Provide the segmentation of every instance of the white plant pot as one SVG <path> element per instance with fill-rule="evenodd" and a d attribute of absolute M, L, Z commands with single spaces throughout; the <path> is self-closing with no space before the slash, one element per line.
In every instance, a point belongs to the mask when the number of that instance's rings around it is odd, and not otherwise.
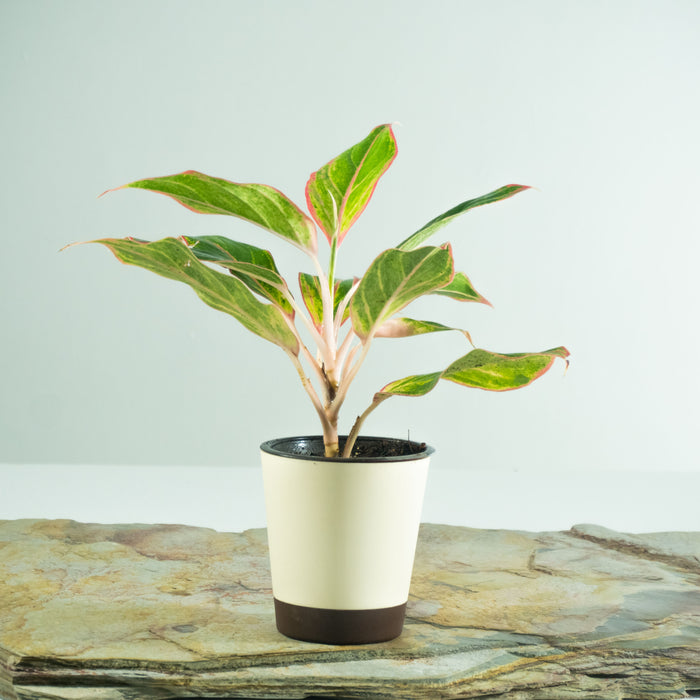
<path fill-rule="evenodd" d="M 380 642 L 399 636 L 402 630 L 408 596 L 429 461 L 433 448 L 401 440 L 389 440 L 394 445 L 419 451 L 402 456 L 335 459 L 313 456 L 324 453 L 321 437 L 302 437 L 268 441 L 261 446 L 272 580 L 278 630 L 287 636 L 308 641 L 341 644 Z M 361 449 L 369 449 L 385 439 L 362 437 L 357 442 Z"/>

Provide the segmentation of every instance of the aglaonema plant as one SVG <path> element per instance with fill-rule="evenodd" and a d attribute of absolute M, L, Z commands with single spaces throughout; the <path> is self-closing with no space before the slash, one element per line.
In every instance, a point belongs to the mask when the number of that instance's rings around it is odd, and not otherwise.
<path fill-rule="evenodd" d="M 240 184 L 191 170 L 174 175 L 139 180 L 115 189 L 136 188 L 164 194 L 196 213 L 234 216 L 264 228 L 307 254 L 311 270 L 298 273 L 298 297 L 293 294 L 268 250 L 221 236 L 178 236 L 150 242 L 129 237 L 121 239 L 107 238 L 91 241 L 106 246 L 123 263 L 139 266 L 165 277 L 188 284 L 207 305 L 231 315 L 251 331 L 281 348 L 294 366 L 321 422 L 326 457 L 350 457 L 359 431 L 368 415 L 380 404 L 392 396 L 424 396 L 442 380 L 488 391 L 507 391 L 527 386 L 549 369 L 556 358 L 566 358 L 570 354 L 564 346 L 538 352 L 504 354 L 475 348 L 442 370 L 409 376 L 388 383 L 375 394 L 367 408 L 355 421 L 340 453 L 338 431 L 339 413 L 375 338 L 398 338 L 460 329 L 398 315 L 408 304 L 425 295 L 439 295 L 463 302 L 488 303 L 463 272 L 455 271 L 451 244 L 425 245 L 428 240 L 453 219 L 473 208 L 502 200 L 529 188 L 521 185 L 507 185 L 485 195 L 461 203 L 433 219 L 392 248 L 379 253 L 361 278 L 337 279 L 336 270 L 338 254 L 345 237 L 367 205 L 379 181 L 397 156 L 397 146 L 391 124 L 375 127 L 367 137 L 310 175 L 305 188 L 309 216 L 277 189 L 263 184 Z M 329 246 L 324 265 L 319 255 L 318 228 Z"/>

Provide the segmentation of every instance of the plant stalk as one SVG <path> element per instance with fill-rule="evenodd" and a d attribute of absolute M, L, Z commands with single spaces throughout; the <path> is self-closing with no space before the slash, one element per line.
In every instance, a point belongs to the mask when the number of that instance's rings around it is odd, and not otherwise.
<path fill-rule="evenodd" d="M 359 286 L 360 281 L 357 280 L 340 303 L 336 312 L 334 322 L 334 328 L 336 335 L 339 333 L 345 311 L 356 291 Z"/>
<path fill-rule="evenodd" d="M 334 301 L 335 281 L 335 272 L 337 252 L 337 236 L 334 236 L 331 243 L 329 262 L 328 283 L 329 292 L 331 297 L 331 301 Z"/>
<path fill-rule="evenodd" d="M 287 297 L 295 312 L 295 317 L 298 316 L 311 335 L 318 348 L 321 355 L 325 357 L 330 352 L 325 339 L 314 325 L 310 318 L 306 314 L 290 293 Z M 291 320 L 287 323 L 291 328 L 294 324 Z"/>
<path fill-rule="evenodd" d="M 333 374 L 335 373 L 336 340 L 333 331 L 333 298 L 329 289 L 328 280 L 317 257 L 312 256 L 319 278 L 319 285 L 321 290 L 323 314 L 322 332 L 328 351 L 328 357 L 324 357 L 326 372 Z M 329 323 L 327 319 L 331 319 Z"/>
<path fill-rule="evenodd" d="M 389 394 L 385 394 L 377 393 L 368 408 L 359 416 L 357 418 L 346 441 L 342 455 L 343 458 L 349 458 L 351 455 L 360 430 L 366 419 L 374 410 L 378 406 L 384 401 L 392 396 Z"/>
<path fill-rule="evenodd" d="M 352 366 L 348 367 L 339 386 L 336 398 L 341 404 L 345 399 L 349 387 L 357 374 L 367 355 L 371 341 L 367 338 L 361 347 L 362 349 L 359 357 Z M 353 358 L 355 353 L 351 351 Z"/>
<path fill-rule="evenodd" d="M 336 458 L 339 453 L 339 446 L 337 426 L 337 420 L 335 424 L 329 422 L 324 425 L 324 453 L 326 458 Z"/>

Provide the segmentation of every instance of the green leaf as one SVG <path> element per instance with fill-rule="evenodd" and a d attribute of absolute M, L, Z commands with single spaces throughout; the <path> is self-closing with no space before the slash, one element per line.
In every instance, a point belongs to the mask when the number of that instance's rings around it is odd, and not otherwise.
<path fill-rule="evenodd" d="M 407 252 L 394 249 L 384 251 L 372 263 L 362 279 L 350 303 L 350 312 L 354 332 L 365 342 L 372 337 L 380 326 L 413 300 L 448 284 L 453 276 L 453 262 L 450 246 L 442 247 L 426 247 Z"/>
<path fill-rule="evenodd" d="M 313 323 L 316 328 L 320 328 L 323 323 L 323 305 L 321 291 L 321 287 L 318 276 L 314 276 L 303 272 L 299 274 L 299 285 L 304 302 Z"/>
<path fill-rule="evenodd" d="M 397 248 L 401 250 L 412 250 L 421 245 L 430 237 L 445 225 L 461 214 L 473 208 L 499 201 L 510 197 L 529 188 L 529 186 L 511 184 L 500 188 L 492 192 L 477 198 L 465 201 L 433 219 L 398 245 Z"/>
<path fill-rule="evenodd" d="M 341 302 L 344 300 L 354 285 L 358 280 L 355 278 L 348 278 L 350 279 L 336 280 L 334 291 L 334 317 L 337 312 Z M 350 309 L 348 304 L 345 309 L 341 323 L 343 323 L 350 317 Z"/>
<path fill-rule="evenodd" d="M 562 347 L 537 353 L 500 354 L 478 349 L 474 350 L 450 365 L 442 374 L 442 378 L 465 386 L 492 391 L 505 391 L 517 389 L 528 385 L 547 371 L 552 365 L 556 357 L 565 358 L 569 355 L 568 350 Z"/>
<path fill-rule="evenodd" d="M 397 153 L 396 141 L 391 126 L 387 124 L 377 127 L 363 140 L 334 159 L 310 176 L 306 186 L 306 197 L 309 210 L 331 244 L 335 238 L 338 244 L 342 242 L 347 232 L 366 207 L 380 178 L 392 163 Z"/>
<path fill-rule="evenodd" d="M 436 322 L 417 320 L 406 318 L 391 318 L 382 324 L 375 333 L 375 337 L 394 338 L 415 336 L 430 333 L 448 331 L 457 331 L 464 334 L 471 344 L 471 336 L 467 331 L 460 329 L 446 326 Z"/>
<path fill-rule="evenodd" d="M 427 394 L 436 386 L 443 373 L 440 372 L 426 374 L 414 375 L 387 384 L 378 395 L 390 395 L 421 396 Z"/>
<path fill-rule="evenodd" d="M 464 273 L 460 272 L 456 272 L 451 283 L 439 289 L 435 290 L 432 294 L 441 295 L 446 296 L 459 301 L 467 301 L 483 303 L 492 306 L 488 300 L 475 290 L 470 281 Z"/>
<path fill-rule="evenodd" d="M 282 193 L 271 186 L 256 184 L 239 184 L 191 170 L 176 175 L 139 180 L 122 187 L 144 189 L 167 195 L 187 208 L 197 213 L 230 215 L 253 223 L 285 239 L 306 252 L 315 253 L 317 249 L 316 230 L 313 221 Z"/>
<path fill-rule="evenodd" d="M 506 391 L 521 388 L 530 384 L 549 370 L 556 358 L 563 358 L 568 363 L 569 352 L 564 346 L 536 353 L 500 354 L 480 349 L 476 349 L 452 363 L 448 368 L 441 372 L 411 376 L 387 384 L 378 394 L 387 395 L 421 396 L 426 394 L 436 386 L 440 378 L 457 383 L 463 386 L 491 391 Z"/>
<path fill-rule="evenodd" d="M 199 260 L 219 264 L 244 283 L 248 288 L 272 302 L 286 314 L 293 318 L 294 312 L 289 299 L 290 294 L 285 280 L 281 276 L 269 251 L 232 240 L 222 236 L 182 236 L 184 241 Z"/>
<path fill-rule="evenodd" d="M 129 239 L 102 239 L 91 242 L 103 244 L 123 263 L 138 266 L 165 277 L 188 284 L 205 303 L 236 318 L 249 330 L 295 355 L 299 352 L 298 340 L 290 329 L 281 311 L 274 306 L 260 301 L 237 278 L 214 271 L 198 260 L 183 241 L 172 237 L 150 243 Z"/>
<path fill-rule="evenodd" d="M 314 276 L 306 273 L 299 273 L 299 284 L 303 299 L 307 309 L 316 328 L 320 328 L 323 323 L 323 306 L 320 282 L 318 276 Z M 343 300 L 354 284 L 355 280 L 351 279 L 336 280 L 334 291 L 334 317 L 342 300 Z M 349 316 L 349 308 L 346 308 L 342 321 L 344 322 Z"/>

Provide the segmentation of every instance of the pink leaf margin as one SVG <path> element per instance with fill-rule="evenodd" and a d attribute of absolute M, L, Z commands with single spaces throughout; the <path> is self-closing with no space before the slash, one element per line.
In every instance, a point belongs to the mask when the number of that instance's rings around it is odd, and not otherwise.
<path fill-rule="evenodd" d="M 337 245 L 341 244 L 347 233 L 364 211 L 369 203 L 373 196 L 379 181 L 393 163 L 398 154 L 398 146 L 393 128 L 395 123 L 387 123 L 374 128 L 388 127 L 390 135 L 394 145 L 394 154 L 377 177 L 372 187 L 364 205 L 347 225 L 344 229 L 340 231 L 338 236 Z M 330 245 L 332 243 L 333 233 L 326 230 L 316 214 L 316 210 L 311 201 L 309 190 L 310 186 L 316 181 L 318 171 L 314 171 L 309 178 L 306 185 L 305 194 L 308 210 L 316 223 L 324 234 Z M 338 210 L 338 222 L 342 218 L 342 214 L 347 198 L 347 194 Z M 362 162 L 355 172 L 348 189 L 348 194 L 362 164 Z M 334 162 L 337 158 L 329 162 L 327 165 Z"/>

